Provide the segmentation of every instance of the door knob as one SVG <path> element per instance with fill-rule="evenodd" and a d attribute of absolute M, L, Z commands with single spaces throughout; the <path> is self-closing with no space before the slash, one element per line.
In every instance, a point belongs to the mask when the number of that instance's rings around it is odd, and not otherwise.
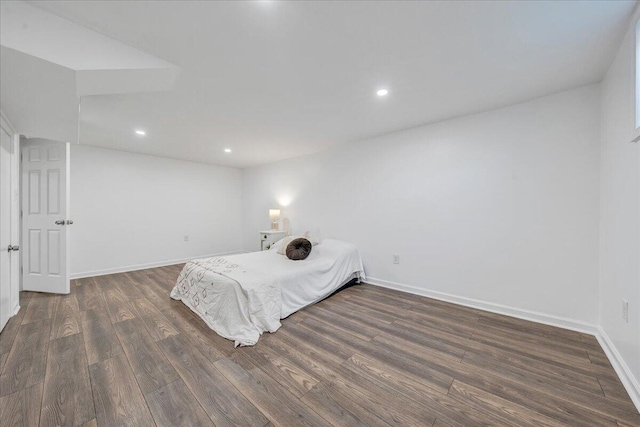
<path fill-rule="evenodd" d="M 73 224 L 73 220 L 67 220 L 66 223 L 67 225 L 71 225 Z"/>
<path fill-rule="evenodd" d="M 65 225 L 65 220 L 59 220 L 55 221 L 55 224 L 58 225 Z"/>
<path fill-rule="evenodd" d="M 18 251 L 19 250 L 19 246 L 17 245 L 15 246 L 9 245 L 7 249 L 8 252 L 14 251 Z"/>

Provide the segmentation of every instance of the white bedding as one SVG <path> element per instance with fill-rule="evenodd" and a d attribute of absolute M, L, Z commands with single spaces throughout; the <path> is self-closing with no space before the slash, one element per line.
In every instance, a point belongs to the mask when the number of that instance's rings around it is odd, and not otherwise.
<path fill-rule="evenodd" d="M 301 309 L 326 297 L 353 278 L 365 278 L 361 259 L 355 246 L 338 240 L 326 239 L 321 243 L 314 246 L 308 258 L 300 261 L 293 261 L 277 253 L 277 244 L 271 250 L 230 256 L 194 260 L 185 265 L 171 294 L 172 299 L 181 300 L 197 314 L 214 330 L 223 337 L 234 340 L 236 345 L 255 345 L 263 331 L 273 332 L 279 328 L 280 320 Z"/>

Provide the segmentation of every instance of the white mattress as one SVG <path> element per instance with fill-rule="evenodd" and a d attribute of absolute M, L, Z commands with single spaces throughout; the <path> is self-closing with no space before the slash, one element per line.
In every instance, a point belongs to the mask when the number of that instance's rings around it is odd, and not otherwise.
<path fill-rule="evenodd" d="M 365 276 L 362 261 L 355 245 L 342 241 L 330 239 L 325 239 L 319 244 L 313 247 L 311 253 L 305 260 L 293 261 L 277 253 L 277 243 L 269 251 L 257 252 L 228 257 L 236 262 L 254 270 L 260 270 L 276 276 L 276 282 L 280 287 L 282 298 L 281 320 L 295 312 L 328 296 L 354 277 L 364 280 Z"/>
<path fill-rule="evenodd" d="M 277 253 L 278 243 L 271 250 L 237 255 L 195 260 L 186 264 L 171 294 L 172 298 L 181 300 L 214 330 L 223 337 L 235 340 L 236 345 L 254 345 L 264 331 L 274 332 L 280 325 L 279 320 L 326 297 L 353 278 L 365 278 L 361 259 L 355 246 L 338 240 L 327 239 L 314 247 L 306 260 L 292 261 L 285 256 Z"/>

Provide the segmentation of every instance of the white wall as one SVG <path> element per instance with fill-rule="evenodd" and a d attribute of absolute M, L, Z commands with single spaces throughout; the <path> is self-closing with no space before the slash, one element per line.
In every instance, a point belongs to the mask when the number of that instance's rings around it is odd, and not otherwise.
<path fill-rule="evenodd" d="M 147 265 L 155 265 L 202 256 L 241 250 L 241 182 L 241 170 L 78 145 L 71 145 L 71 217 L 74 221 L 70 234 L 70 265 L 72 277 L 86 276 L 114 271 L 122 271 Z M 184 235 L 189 235 L 189 242 L 184 242 Z"/>
<path fill-rule="evenodd" d="M 602 84 L 602 134 L 600 252 L 600 325 L 625 364 L 630 381 L 634 383 L 636 404 L 640 405 L 640 315 L 640 145 L 629 142 L 633 139 L 635 118 L 635 23 L 640 15 L 640 10 L 637 10 L 619 51 Z M 621 308 L 623 297 L 629 302 L 629 323 L 623 321 Z"/>
<path fill-rule="evenodd" d="M 321 235 L 351 241 L 359 247 L 368 276 L 380 284 L 399 283 L 423 290 L 440 292 L 589 323 L 597 322 L 598 271 L 599 91 L 597 84 L 490 112 L 411 129 L 339 147 L 313 155 L 243 170 L 244 250 L 255 250 L 259 248 L 258 230 L 269 227 L 268 209 L 278 207 L 279 198 L 292 198 L 290 206 L 283 208 L 283 215 L 290 218 L 294 233 L 318 228 Z M 401 265 L 392 265 L 392 254 L 400 254 Z"/>

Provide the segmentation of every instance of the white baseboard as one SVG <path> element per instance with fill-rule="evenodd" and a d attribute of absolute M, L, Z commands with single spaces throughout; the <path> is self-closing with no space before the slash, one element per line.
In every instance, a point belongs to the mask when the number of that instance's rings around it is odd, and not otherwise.
<path fill-rule="evenodd" d="M 630 369 L 602 327 L 599 326 L 596 337 L 625 388 L 631 399 L 640 412 L 640 383 L 634 376 Z"/>
<path fill-rule="evenodd" d="M 640 385 L 603 329 L 599 326 L 592 324 L 562 317 L 479 300 L 458 296 L 399 283 L 368 277 L 365 283 L 427 297 L 460 305 L 531 321 L 593 335 L 596 337 L 636 407 L 640 410 Z"/>
<path fill-rule="evenodd" d="M 597 325 L 585 322 L 539 312 L 527 310 L 495 303 L 458 296 L 399 283 L 387 281 L 380 279 L 368 277 L 364 282 L 374 285 L 427 297 L 481 310 L 509 316 L 584 333 L 592 335 L 596 335 L 598 331 Z"/>
<path fill-rule="evenodd" d="M 146 269 L 171 265 L 182 263 L 195 259 L 239 254 L 245 252 L 242 250 L 213 254 L 170 260 L 134 265 L 124 266 L 98 270 L 75 273 L 71 273 L 70 278 L 75 279 L 105 275 L 126 272 Z"/>

